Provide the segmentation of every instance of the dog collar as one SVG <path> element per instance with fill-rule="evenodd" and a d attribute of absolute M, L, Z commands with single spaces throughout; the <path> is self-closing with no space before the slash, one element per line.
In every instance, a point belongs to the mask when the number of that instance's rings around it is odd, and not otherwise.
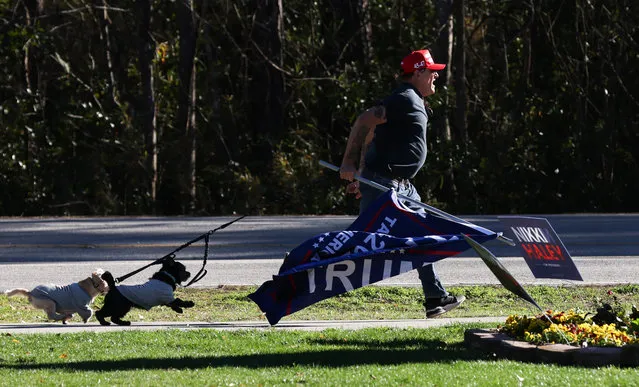
<path fill-rule="evenodd" d="M 176 278 L 169 273 L 165 271 L 162 271 L 160 272 L 172 279 L 175 284 L 177 284 L 177 282 Z"/>

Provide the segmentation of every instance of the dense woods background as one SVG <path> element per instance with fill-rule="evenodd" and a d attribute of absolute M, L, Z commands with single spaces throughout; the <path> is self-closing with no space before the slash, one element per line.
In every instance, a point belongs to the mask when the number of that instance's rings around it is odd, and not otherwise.
<path fill-rule="evenodd" d="M 314 0 L 135 0 L 0 0 L 0 215 L 159 215 L 292 214 L 356 214 L 356 201 L 344 195 L 344 185 L 336 173 L 318 166 L 320 158 L 339 165 L 354 117 L 392 89 L 401 58 L 414 49 L 431 48 L 437 62 L 449 64 L 438 81 L 438 93 L 429 100 L 437 117 L 430 122 L 428 164 L 415 180 L 425 202 L 456 213 L 522 213 L 611 212 L 639 210 L 639 33 L 639 5 L 635 0 Z"/>

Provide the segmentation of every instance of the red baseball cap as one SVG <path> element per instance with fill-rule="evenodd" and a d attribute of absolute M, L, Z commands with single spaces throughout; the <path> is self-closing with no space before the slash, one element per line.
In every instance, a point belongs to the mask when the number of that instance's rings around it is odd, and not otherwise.
<path fill-rule="evenodd" d="M 444 64 L 438 64 L 434 62 L 430 53 L 429 50 L 420 50 L 416 51 L 413 51 L 402 60 L 401 65 L 402 69 L 405 74 L 409 74 L 414 72 L 419 69 L 424 68 L 435 71 L 442 70 L 447 66 Z"/>

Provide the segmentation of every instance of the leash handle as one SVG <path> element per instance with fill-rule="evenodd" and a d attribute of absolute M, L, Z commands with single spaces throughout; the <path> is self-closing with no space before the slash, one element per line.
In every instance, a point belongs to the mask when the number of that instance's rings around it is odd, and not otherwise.
<path fill-rule="evenodd" d="M 202 267 L 198 273 L 192 277 L 191 281 L 183 287 L 187 287 L 199 281 L 205 276 L 209 273 L 205 268 L 207 262 L 209 250 L 209 245 L 210 235 L 219 230 L 225 228 L 234 223 L 246 217 L 246 215 L 242 215 L 242 216 L 224 224 L 220 226 L 215 229 L 209 231 L 204 235 L 205 243 L 205 248 Z"/>
<path fill-rule="evenodd" d="M 187 287 L 200 280 L 209 272 L 205 269 L 206 262 L 207 263 L 209 247 L 209 239 L 210 234 L 208 232 L 205 237 L 205 250 L 203 259 L 203 263 L 202 267 L 198 273 L 192 277 L 191 281 L 186 285 L 183 287 Z"/>

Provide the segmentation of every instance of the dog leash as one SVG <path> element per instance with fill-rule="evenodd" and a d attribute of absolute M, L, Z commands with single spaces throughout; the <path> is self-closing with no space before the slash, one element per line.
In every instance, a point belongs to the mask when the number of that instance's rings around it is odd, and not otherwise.
<path fill-rule="evenodd" d="M 147 265 L 115 279 L 115 283 L 119 283 L 153 265 L 161 264 L 168 259 L 175 259 L 175 254 L 190 245 L 203 239 L 205 240 L 205 248 L 202 267 L 196 275 L 192 277 L 191 281 L 183 287 L 187 287 L 202 279 L 208 272 L 205 268 L 208 258 L 210 235 L 221 229 L 223 229 L 247 216 L 242 214 L 242 216 L 220 226 L 203 234 L 192 240 L 187 242 L 171 252 Z"/>

